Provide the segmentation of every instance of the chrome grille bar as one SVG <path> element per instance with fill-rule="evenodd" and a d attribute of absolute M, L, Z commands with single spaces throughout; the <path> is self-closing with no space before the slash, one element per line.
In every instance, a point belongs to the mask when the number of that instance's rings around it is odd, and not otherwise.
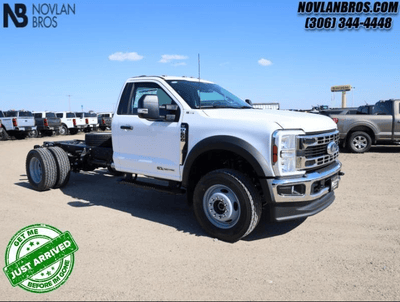
<path fill-rule="evenodd" d="M 339 155 L 339 151 L 332 154 L 328 154 L 328 145 L 332 142 L 339 143 L 339 131 L 336 131 L 328 133 L 313 135 L 309 135 L 299 136 L 297 158 L 297 168 L 301 170 L 305 170 L 314 169 L 320 167 L 325 166 L 331 163 L 337 159 Z"/>

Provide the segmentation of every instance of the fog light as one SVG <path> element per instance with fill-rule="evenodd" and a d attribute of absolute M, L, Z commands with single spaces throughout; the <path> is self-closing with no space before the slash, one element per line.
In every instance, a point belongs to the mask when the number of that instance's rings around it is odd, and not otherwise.
<path fill-rule="evenodd" d="M 305 194 L 305 185 L 303 185 L 299 184 L 301 185 L 283 186 L 278 186 L 277 190 L 279 195 L 288 196 L 300 196 Z"/>

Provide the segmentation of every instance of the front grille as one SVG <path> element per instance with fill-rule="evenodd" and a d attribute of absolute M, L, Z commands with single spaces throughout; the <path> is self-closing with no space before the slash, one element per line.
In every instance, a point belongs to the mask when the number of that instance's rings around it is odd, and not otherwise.
<path fill-rule="evenodd" d="M 339 140 L 339 131 L 315 135 L 310 135 L 300 136 L 298 141 L 297 164 L 297 168 L 301 170 L 306 170 L 318 168 L 329 164 L 333 162 L 338 158 L 339 154 L 339 150 L 338 146 Z M 331 153 L 328 153 L 328 147 L 332 141 L 336 143 L 337 150 L 331 150 Z M 331 146 L 334 148 L 336 146 Z"/>

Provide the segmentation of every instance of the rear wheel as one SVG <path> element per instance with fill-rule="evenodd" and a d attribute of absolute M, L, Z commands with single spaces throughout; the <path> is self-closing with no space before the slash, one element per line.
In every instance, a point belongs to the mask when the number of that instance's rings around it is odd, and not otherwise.
<path fill-rule="evenodd" d="M 27 135 L 29 138 L 36 138 L 40 135 L 39 134 L 38 130 L 32 130 L 28 132 Z"/>
<path fill-rule="evenodd" d="M 201 178 L 194 191 L 193 205 L 196 218 L 205 231 L 212 236 L 228 242 L 234 242 L 246 236 L 252 232 L 260 220 L 262 209 L 262 205 L 260 197 L 255 187 L 249 178 L 240 172 L 228 169 L 220 169 L 209 173 Z"/>
<path fill-rule="evenodd" d="M 7 133 L 4 129 L 0 129 L 0 140 L 8 140 L 9 138 L 8 134 Z"/>
<path fill-rule="evenodd" d="M 64 125 L 63 125 L 59 127 L 59 134 L 62 135 L 67 135 L 68 133 L 68 128 Z"/>
<path fill-rule="evenodd" d="M 70 128 L 69 133 L 73 135 L 77 134 L 79 130 L 77 129 L 71 129 Z"/>
<path fill-rule="evenodd" d="M 356 131 L 351 134 L 348 140 L 347 144 L 350 151 L 356 153 L 361 153 L 366 152 L 371 148 L 372 142 L 371 137 L 366 133 L 362 131 Z"/>
<path fill-rule="evenodd" d="M 28 154 L 26 161 L 26 172 L 30 183 L 35 190 L 39 191 L 43 191 L 47 190 L 51 188 L 56 184 L 57 178 L 57 168 L 56 163 L 54 158 L 48 149 L 42 148 L 38 148 L 30 151 Z"/>
<path fill-rule="evenodd" d="M 52 154 L 55 160 L 57 168 L 57 180 L 55 186 L 54 184 L 54 188 L 59 188 L 63 187 L 68 183 L 70 176 L 70 162 L 68 156 L 64 150 L 59 147 L 49 147 L 48 149 Z"/>

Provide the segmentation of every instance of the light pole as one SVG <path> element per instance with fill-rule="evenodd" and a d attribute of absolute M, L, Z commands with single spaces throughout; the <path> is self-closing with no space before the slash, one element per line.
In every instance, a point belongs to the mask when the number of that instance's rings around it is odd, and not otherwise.
<path fill-rule="evenodd" d="M 71 111 L 70 100 L 71 95 L 67 95 L 69 98 L 69 111 Z"/>

